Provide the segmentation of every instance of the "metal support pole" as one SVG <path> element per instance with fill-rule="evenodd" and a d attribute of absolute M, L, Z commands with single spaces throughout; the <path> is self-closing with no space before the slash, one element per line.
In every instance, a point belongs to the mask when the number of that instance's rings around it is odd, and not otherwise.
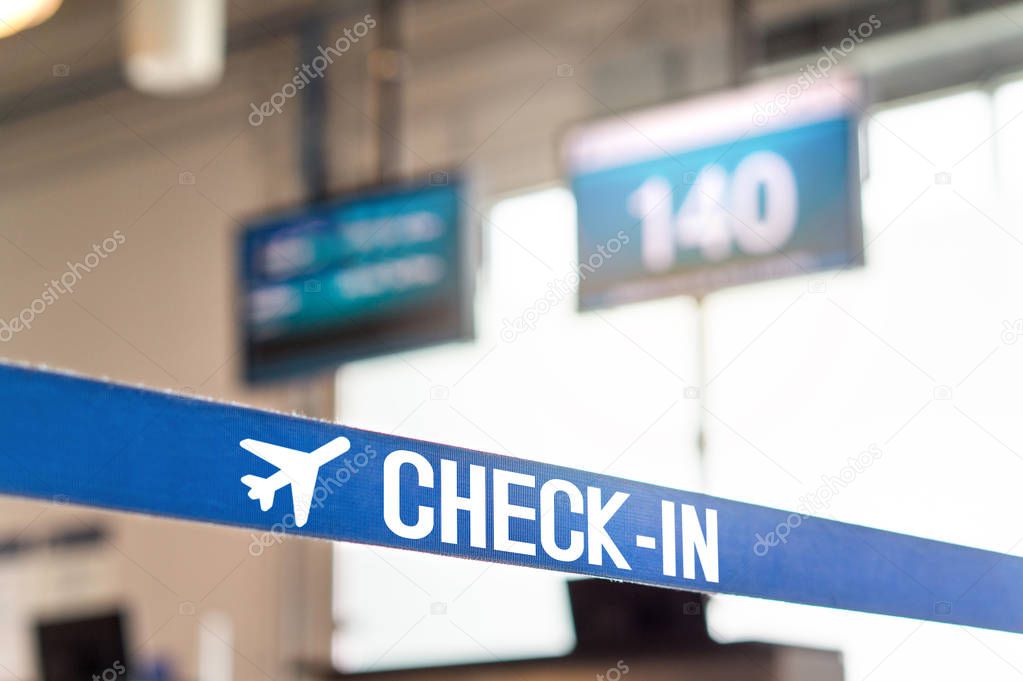
<path fill-rule="evenodd" d="M 697 438 L 696 442 L 699 472 L 703 488 L 707 488 L 709 481 L 707 466 L 707 448 L 706 419 L 708 402 L 707 391 L 708 386 L 707 365 L 707 328 L 705 294 L 700 294 L 695 297 L 696 309 L 696 325 L 697 345 L 696 350 L 698 403 Z M 755 52 L 755 27 L 753 19 L 751 0 L 730 0 L 731 22 L 731 42 L 730 46 L 731 58 L 730 81 L 733 86 L 738 86 L 744 81 L 751 66 L 760 57 Z"/>
<path fill-rule="evenodd" d="M 695 297 L 696 307 L 696 336 L 697 340 L 696 349 L 696 381 L 698 410 L 697 419 L 697 433 L 696 440 L 698 467 L 702 485 L 706 489 L 708 484 L 706 422 L 707 388 L 707 354 L 706 349 L 707 337 L 706 311 L 704 297 L 699 295 Z"/>
<path fill-rule="evenodd" d="M 305 199 L 310 202 L 322 201 L 327 197 L 329 190 L 327 163 L 327 89 L 323 78 L 310 79 L 306 87 L 301 90 L 301 117 L 299 131 L 299 143 L 300 171 L 304 187 Z M 335 372 L 329 372 L 322 376 L 317 376 L 299 382 L 290 400 L 297 410 L 307 415 L 332 421 L 336 418 Z M 299 64 L 308 64 L 319 55 L 318 48 L 325 42 L 327 21 L 324 17 L 314 15 L 303 23 L 299 32 Z"/>
<path fill-rule="evenodd" d="M 371 52 L 369 65 L 374 91 L 374 105 L 377 121 L 377 178 L 381 183 L 399 178 L 402 171 L 402 146 L 400 140 L 403 124 L 403 81 L 404 60 L 401 22 L 403 14 L 402 0 L 378 0 L 378 12 L 377 47 Z"/>
<path fill-rule="evenodd" d="M 730 7 L 731 31 L 730 54 L 731 59 L 730 72 L 730 79 L 733 86 L 741 84 L 746 78 L 750 68 L 760 57 L 756 52 L 756 43 L 755 28 L 753 20 L 751 0 L 731 0 Z"/>
<path fill-rule="evenodd" d="M 323 78 L 312 79 L 301 92 L 300 151 L 301 170 L 307 201 L 317 201 L 324 199 L 328 191 L 325 148 L 326 144 L 327 92 Z M 309 64 L 318 54 L 318 46 L 324 43 L 325 22 L 318 17 L 314 17 L 304 23 L 299 33 L 299 64 Z"/>

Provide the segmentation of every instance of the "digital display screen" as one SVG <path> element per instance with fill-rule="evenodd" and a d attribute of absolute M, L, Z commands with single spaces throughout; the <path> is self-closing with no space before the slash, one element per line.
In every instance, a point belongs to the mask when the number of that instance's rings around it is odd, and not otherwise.
<path fill-rule="evenodd" d="M 381 187 L 249 221 L 241 236 L 241 297 L 245 377 L 250 382 L 286 378 L 364 358 L 472 337 L 472 273 L 469 263 L 468 232 L 463 224 L 462 183 L 445 177 L 439 182 Z"/>
<path fill-rule="evenodd" d="M 591 309 L 680 294 L 699 295 L 730 286 L 863 264 L 858 153 L 858 114 L 862 106 L 860 82 L 837 72 L 813 83 L 805 77 L 771 81 L 580 125 L 567 134 L 562 152 L 578 211 L 579 307 Z"/>

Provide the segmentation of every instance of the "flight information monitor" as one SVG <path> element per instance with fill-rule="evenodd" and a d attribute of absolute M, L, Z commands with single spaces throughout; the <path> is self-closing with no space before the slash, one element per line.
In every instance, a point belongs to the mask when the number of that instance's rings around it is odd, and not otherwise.
<path fill-rule="evenodd" d="M 249 221 L 241 236 L 240 267 L 245 376 L 252 383 L 329 368 L 344 362 L 471 337 L 472 269 L 469 265 L 468 231 L 463 223 L 462 183 L 434 173 L 431 182 L 384 186 Z"/>
<path fill-rule="evenodd" d="M 700 295 L 729 286 L 861 264 L 863 259 L 858 160 L 858 116 L 862 106 L 860 81 L 837 72 L 814 79 L 805 74 L 581 124 L 565 135 L 564 162 L 578 206 L 579 308 L 590 309 L 679 294 Z"/>

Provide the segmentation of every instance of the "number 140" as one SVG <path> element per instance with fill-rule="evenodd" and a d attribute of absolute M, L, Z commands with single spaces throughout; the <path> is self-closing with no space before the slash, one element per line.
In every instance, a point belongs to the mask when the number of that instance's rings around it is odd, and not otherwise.
<path fill-rule="evenodd" d="M 700 171 L 677 214 L 673 214 L 673 188 L 665 177 L 653 176 L 629 196 L 628 211 L 641 221 L 641 246 L 644 265 L 650 271 L 665 271 L 676 262 L 676 249 L 699 249 L 705 258 L 712 261 L 722 260 L 732 253 L 733 243 L 744 254 L 763 254 L 776 251 L 788 241 L 794 231 L 798 215 L 798 201 L 795 177 L 789 164 L 778 154 L 771 152 L 756 152 L 742 159 L 730 176 L 721 165 L 711 164 Z"/>

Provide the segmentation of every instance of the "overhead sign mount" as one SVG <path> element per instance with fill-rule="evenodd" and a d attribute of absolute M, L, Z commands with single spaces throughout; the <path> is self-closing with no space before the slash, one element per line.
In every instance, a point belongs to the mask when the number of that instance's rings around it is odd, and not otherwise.
<path fill-rule="evenodd" d="M 1023 633 L 1023 558 L 889 532 L 594 473 L 340 426 L 334 424 L 0 363 L 0 439 L 0 493 L 335 540 L 357 542 L 675 588 L 742 595 Z"/>

